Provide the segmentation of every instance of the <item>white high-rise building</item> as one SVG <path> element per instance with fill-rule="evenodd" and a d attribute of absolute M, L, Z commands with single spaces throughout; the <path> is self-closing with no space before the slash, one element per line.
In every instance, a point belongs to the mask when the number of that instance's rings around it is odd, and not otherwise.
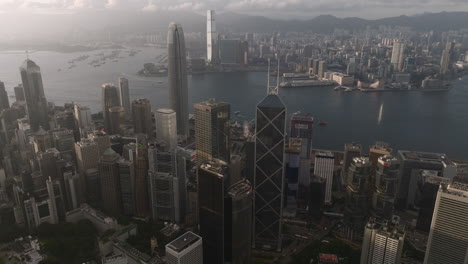
<path fill-rule="evenodd" d="M 125 114 L 125 118 L 126 120 L 130 120 L 132 115 L 130 99 L 129 90 L 129 86 L 128 79 L 124 78 L 125 77 L 120 77 L 119 80 L 119 88 L 120 102 L 120 106 L 124 108 Z"/>
<path fill-rule="evenodd" d="M 186 232 L 186 233 L 166 245 L 165 249 L 166 251 L 166 262 L 169 264 L 203 264 L 203 257 L 202 238 L 199 236 L 191 232 Z"/>
<path fill-rule="evenodd" d="M 403 70 L 403 66 L 404 58 L 403 59 L 405 48 L 405 44 L 401 42 L 396 41 L 395 43 L 394 41 L 392 52 L 391 62 L 394 67 L 394 70 L 397 71 L 401 71 Z"/>
<path fill-rule="evenodd" d="M 332 189 L 334 169 L 335 158 L 332 152 L 321 152 L 316 155 L 315 160 L 314 175 L 318 176 L 326 180 L 325 197 L 324 202 L 328 204 L 331 203 Z"/>
<path fill-rule="evenodd" d="M 156 131 L 156 135 L 159 143 L 164 143 L 167 150 L 174 150 L 177 146 L 177 125 L 176 112 L 171 109 L 158 109 L 155 113 Z"/>
<path fill-rule="evenodd" d="M 362 264 L 397 264 L 401 263 L 401 258 L 405 236 L 405 232 L 400 227 L 386 222 L 382 224 L 376 222 L 371 218 L 365 228 L 360 262 Z"/>
<path fill-rule="evenodd" d="M 468 184 L 457 183 L 453 183 L 447 186 L 443 184 L 440 187 L 437 195 L 426 251 L 424 262 L 426 264 L 435 264 L 468 263 Z"/>
<path fill-rule="evenodd" d="M 87 131 L 92 131 L 93 129 L 93 123 L 91 115 L 91 110 L 90 108 L 86 106 L 82 106 L 78 104 L 74 104 L 74 116 L 75 122 L 77 126 L 80 131 L 80 136 L 84 138 L 84 132 Z"/>
<path fill-rule="evenodd" d="M 216 60 L 218 55 L 217 50 L 217 37 L 215 19 L 215 11 L 213 10 L 208 10 L 207 13 L 207 62 L 212 62 Z"/>

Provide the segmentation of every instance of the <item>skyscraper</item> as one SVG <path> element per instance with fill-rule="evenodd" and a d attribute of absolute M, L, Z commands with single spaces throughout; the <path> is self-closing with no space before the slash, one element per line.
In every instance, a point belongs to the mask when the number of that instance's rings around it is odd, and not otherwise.
<path fill-rule="evenodd" d="M 102 104 L 103 108 L 104 126 L 106 131 L 111 131 L 110 110 L 113 107 L 120 106 L 120 100 L 118 91 L 114 84 L 110 83 L 106 83 L 102 85 Z"/>
<path fill-rule="evenodd" d="M 442 171 L 443 167 L 442 161 L 446 156 L 445 154 L 421 152 L 417 152 L 400 150 L 397 157 L 400 163 L 399 180 L 399 185 L 396 206 L 403 209 L 410 208 L 414 206 L 419 175 L 420 170 L 435 170 Z"/>
<path fill-rule="evenodd" d="M 224 225 L 225 235 L 225 248 L 224 246 L 225 263 L 242 264 L 251 262 L 251 253 L 252 217 L 252 208 L 253 194 L 252 185 L 247 181 L 249 180 L 242 179 L 229 187 L 225 200 L 224 213 L 225 211 L 225 221 Z"/>
<path fill-rule="evenodd" d="M 450 65 L 452 61 L 452 58 L 454 53 L 453 49 L 454 47 L 454 43 L 452 42 L 447 42 L 446 45 L 445 49 L 443 50 L 440 62 L 440 74 L 443 76 L 447 75 L 449 72 Z"/>
<path fill-rule="evenodd" d="M 87 191 L 87 184 L 88 180 L 86 177 L 86 172 L 90 169 L 95 169 L 98 167 L 99 155 L 99 149 L 98 145 L 94 141 L 87 139 L 83 139 L 80 141 L 75 143 L 75 150 L 76 158 L 78 169 L 80 176 L 79 190 L 80 190 L 79 194 L 83 196 Z M 86 200 L 82 197 L 80 197 L 80 202 L 84 202 Z"/>
<path fill-rule="evenodd" d="M 361 232 L 365 224 L 365 219 L 368 214 L 369 203 L 368 182 L 370 177 L 371 165 L 369 159 L 366 157 L 355 157 L 352 161 L 346 176 L 346 185 L 347 183 L 346 194 L 345 220 L 353 230 Z"/>
<path fill-rule="evenodd" d="M 314 120 L 312 116 L 308 115 L 292 115 L 290 123 L 290 138 L 303 138 L 303 144 L 306 148 L 306 157 L 310 159 L 311 155 L 312 143 L 313 128 L 313 124 Z"/>
<path fill-rule="evenodd" d="M 125 77 L 120 77 L 119 80 L 119 88 L 120 102 L 120 106 L 124 108 L 125 112 L 125 119 L 130 120 L 132 116 L 131 106 L 130 102 L 129 85 L 128 79 L 124 78 Z"/>
<path fill-rule="evenodd" d="M 383 219 L 390 220 L 393 214 L 395 201 L 397 193 L 398 184 L 399 176 L 399 163 L 397 159 L 389 155 L 378 158 L 377 165 L 377 170 L 375 174 L 375 181 L 372 187 L 373 191 L 372 204 L 372 212 L 374 216 Z"/>
<path fill-rule="evenodd" d="M 101 182 L 101 193 L 102 205 L 104 212 L 108 214 L 113 216 L 117 216 L 121 214 L 121 202 L 120 185 L 119 170 L 118 161 L 120 157 L 115 151 L 110 148 L 108 148 L 102 155 L 99 161 L 98 166 L 99 175 Z"/>
<path fill-rule="evenodd" d="M 152 117 L 151 110 L 151 105 L 148 99 L 142 98 L 133 101 L 132 104 L 134 131 L 136 133 L 140 133 L 145 134 L 149 137 L 152 137 L 153 131 Z"/>
<path fill-rule="evenodd" d="M 362 154 L 362 146 L 359 144 L 350 143 L 352 144 L 345 144 L 344 149 L 344 155 L 341 174 L 342 172 L 342 179 L 344 182 L 347 174 L 348 174 L 348 170 L 350 165 L 355 157 L 360 157 Z"/>
<path fill-rule="evenodd" d="M 198 178 L 199 186 L 198 195 L 200 236 L 203 237 L 203 251 L 204 263 L 208 264 L 213 263 L 224 263 L 224 259 L 225 221 L 224 209 L 225 183 L 228 182 L 228 165 L 223 161 L 217 159 L 205 162 L 201 164 L 198 170 Z"/>
<path fill-rule="evenodd" d="M 180 24 L 172 23 L 169 26 L 167 41 L 168 45 L 168 74 L 169 98 L 170 108 L 176 111 L 178 135 L 184 140 L 189 136 L 188 125 L 188 90 L 187 85 L 186 62 L 186 55 L 184 35 Z"/>
<path fill-rule="evenodd" d="M 201 164 L 202 162 L 216 158 L 229 162 L 230 149 L 229 146 L 229 133 L 230 126 L 229 122 L 230 118 L 230 104 L 212 99 L 201 103 L 195 104 L 194 108 L 195 110 L 194 114 L 195 118 L 195 137 L 197 156 L 197 164 Z"/>
<path fill-rule="evenodd" d="M 393 66 L 395 71 L 401 71 L 403 70 L 404 60 L 403 58 L 405 50 L 405 44 L 399 41 L 395 41 L 393 45 L 391 61 L 391 63 Z"/>
<path fill-rule="evenodd" d="M 319 61 L 318 68 L 317 76 L 320 78 L 324 78 L 325 76 L 325 72 L 327 72 L 327 62 L 325 61 Z"/>
<path fill-rule="evenodd" d="M 176 112 L 171 109 L 158 109 L 155 113 L 156 130 L 156 134 L 158 142 L 164 144 L 170 150 L 174 150 L 177 146 L 177 127 Z"/>
<path fill-rule="evenodd" d="M 334 169 L 335 158 L 332 152 L 321 152 L 316 155 L 315 160 L 314 175 L 325 179 L 326 181 L 325 197 L 324 202 L 328 204 L 331 204 L 332 190 L 333 181 Z"/>
<path fill-rule="evenodd" d="M 405 232 L 403 228 L 395 224 L 390 224 L 389 222 L 377 223 L 374 219 L 370 219 L 365 228 L 364 232 L 360 264 L 397 264 L 401 263 L 401 259 L 405 236 Z"/>
<path fill-rule="evenodd" d="M 212 63 L 216 63 L 218 58 L 218 42 L 217 44 L 218 39 L 216 31 L 215 16 L 215 11 L 213 10 L 208 10 L 207 13 L 207 62 Z"/>
<path fill-rule="evenodd" d="M 21 77 L 26 101 L 27 111 L 31 125 L 31 129 L 35 131 L 41 126 L 47 130 L 49 129 L 48 112 L 47 102 L 44 91 L 41 74 L 40 67 L 36 63 L 29 59 L 26 59 L 20 68 Z"/>
<path fill-rule="evenodd" d="M 84 131 L 92 131 L 94 127 L 91 116 L 91 111 L 89 107 L 78 105 L 80 104 L 75 104 L 74 107 L 74 117 L 76 125 L 77 130 L 78 129 L 80 133 L 80 137 L 84 137 L 85 135 Z"/>
<path fill-rule="evenodd" d="M 22 84 L 18 84 L 18 86 L 14 87 L 15 98 L 17 102 L 25 101 L 25 97 L 23 85 Z"/>
<path fill-rule="evenodd" d="M 191 232 L 187 232 L 173 241 L 167 244 L 165 248 L 166 250 L 166 260 L 168 264 L 203 264 L 203 245 L 201 237 Z"/>
<path fill-rule="evenodd" d="M 138 135 L 137 140 L 137 144 L 135 166 L 135 215 L 138 217 L 145 217 L 149 215 L 149 209 L 148 182 L 148 149 L 147 140 L 144 135 Z"/>
<path fill-rule="evenodd" d="M 10 107 L 9 101 L 8 99 L 8 95 L 5 89 L 5 87 L 4 83 L 0 81 L 0 111 L 4 109 L 6 109 Z"/>
<path fill-rule="evenodd" d="M 108 113 L 109 123 L 108 133 L 109 135 L 113 135 L 120 134 L 120 127 L 123 122 L 124 122 L 125 115 L 124 108 L 119 106 L 115 106 L 110 108 Z"/>
<path fill-rule="evenodd" d="M 256 130 L 255 153 L 254 202 L 254 238 L 253 243 L 255 248 L 281 251 L 282 233 L 281 235 L 284 188 L 284 170 L 285 164 L 284 160 L 286 125 L 286 107 L 278 95 L 278 87 L 268 87 L 268 95 L 256 106 Z"/>
<path fill-rule="evenodd" d="M 439 189 L 435 205 L 431 228 L 429 235 L 426 252 L 424 260 L 424 264 L 431 264 L 468 263 L 468 198 L 468 184 L 458 183 L 453 183 L 448 186 L 443 184 Z"/>
<path fill-rule="evenodd" d="M 135 215 L 135 178 L 134 165 L 133 161 L 132 161 L 122 159 L 118 161 L 119 172 L 120 188 L 122 207 L 122 211 L 124 215 L 131 216 Z"/>

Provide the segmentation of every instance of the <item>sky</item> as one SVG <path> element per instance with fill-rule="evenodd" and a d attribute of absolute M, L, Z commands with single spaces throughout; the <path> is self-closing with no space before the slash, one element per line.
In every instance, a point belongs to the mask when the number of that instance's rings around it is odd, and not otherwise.
<path fill-rule="evenodd" d="M 218 12 L 235 12 L 254 15 L 260 15 L 283 19 L 307 19 L 322 14 L 329 14 L 341 17 L 348 17 L 352 16 L 371 19 L 393 16 L 418 14 L 426 12 L 455 11 L 468 11 L 468 0 L 462 0 L 198 0 L 194 1 L 180 0 L 0 0 L 0 13 L 29 13 L 53 15 L 86 12 L 100 10 L 125 10 L 151 12 L 183 11 L 192 11 L 202 14 L 208 9 L 214 9 Z"/>

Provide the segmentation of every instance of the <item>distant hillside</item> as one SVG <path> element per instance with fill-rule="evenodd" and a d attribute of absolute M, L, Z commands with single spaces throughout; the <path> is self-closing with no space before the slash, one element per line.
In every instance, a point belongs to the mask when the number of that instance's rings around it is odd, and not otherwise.
<path fill-rule="evenodd" d="M 320 33 L 327 33 L 331 32 L 336 28 L 355 30 L 365 29 L 367 26 L 376 27 L 380 25 L 397 26 L 406 26 L 418 31 L 438 30 L 442 31 L 454 29 L 468 28 L 468 12 L 443 12 L 439 13 L 426 13 L 421 15 L 392 17 L 375 20 L 368 20 L 354 17 L 348 18 L 340 18 L 330 15 L 323 15 L 307 20 L 276 20 L 261 16 L 251 16 L 232 13 L 221 14 L 217 16 L 218 27 L 223 30 L 228 30 L 234 32 L 262 32 L 285 31 L 292 31 L 301 32 L 308 31 Z"/>

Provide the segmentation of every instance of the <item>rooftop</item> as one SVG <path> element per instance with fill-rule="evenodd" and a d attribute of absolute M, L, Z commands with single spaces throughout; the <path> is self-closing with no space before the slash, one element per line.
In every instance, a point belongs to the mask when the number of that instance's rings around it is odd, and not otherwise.
<path fill-rule="evenodd" d="M 250 194 L 252 191 L 252 186 L 248 180 L 244 179 L 240 181 L 239 181 L 236 183 L 235 183 L 229 188 L 228 193 L 231 196 L 237 196 L 245 194 Z"/>
<path fill-rule="evenodd" d="M 262 107 L 281 108 L 286 108 L 286 107 L 278 95 L 269 94 L 256 106 L 258 107 Z"/>
<path fill-rule="evenodd" d="M 410 151 L 400 150 L 399 153 L 405 161 L 406 160 L 412 160 L 416 161 L 429 162 L 433 161 L 439 162 L 445 159 L 446 159 L 446 155 L 441 153 L 437 153 L 421 152 Z"/>
<path fill-rule="evenodd" d="M 179 253 L 181 252 L 193 244 L 201 239 L 201 237 L 191 232 L 186 232 L 186 233 L 179 237 L 173 241 L 166 245 L 166 247 Z"/>
<path fill-rule="evenodd" d="M 210 107 L 211 108 L 218 107 L 222 106 L 229 105 L 229 103 L 222 101 L 218 101 L 215 99 L 209 99 L 209 100 L 195 104 L 195 109 L 198 106 Z"/>

